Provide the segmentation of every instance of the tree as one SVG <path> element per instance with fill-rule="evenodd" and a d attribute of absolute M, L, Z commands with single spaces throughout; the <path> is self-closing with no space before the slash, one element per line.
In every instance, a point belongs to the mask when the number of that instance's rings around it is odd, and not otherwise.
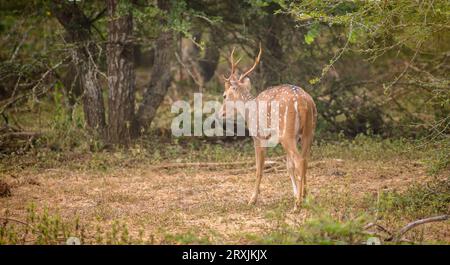
<path fill-rule="evenodd" d="M 155 42 L 155 57 L 149 84 L 144 92 L 143 100 L 136 113 L 135 106 L 135 75 L 134 56 L 136 40 L 133 34 L 133 11 L 140 8 L 136 3 L 118 0 L 106 0 L 106 8 L 108 15 L 106 55 L 108 84 L 108 115 L 107 124 L 105 120 L 105 109 L 103 105 L 102 89 L 97 78 L 100 66 L 96 60 L 97 50 L 96 44 L 92 39 L 91 29 L 95 21 L 105 12 L 101 10 L 94 19 L 90 19 L 84 14 L 79 5 L 60 0 L 53 0 L 52 9 L 56 16 L 67 32 L 67 42 L 77 46 L 73 53 L 73 61 L 76 68 L 76 75 L 80 79 L 83 92 L 84 112 L 88 127 L 93 128 L 101 135 L 106 142 L 126 145 L 149 127 L 170 85 L 171 77 L 170 71 L 174 42 L 172 30 L 166 28 L 161 32 Z M 157 6 L 165 13 L 170 12 L 170 3 L 166 1 L 158 1 Z M 167 19 L 163 15 L 159 21 L 163 24 L 167 24 Z M 78 82 L 75 78 L 68 81 Z"/>
<path fill-rule="evenodd" d="M 126 10 L 119 10 L 119 5 L 120 0 L 107 0 L 108 20 L 108 33 L 107 56 L 107 71 L 109 92 L 108 101 L 109 110 L 108 117 L 108 141 L 114 143 L 127 144 L 137 136 L 137 126 L 135 118 L 135 76 L 134 61 L 133 19 L 130 7 Z"/>
<path fill-rule="evenodd" d="M 138 123 L 140 127 L 140 133 L 148 129 L 156 114 L 158 108 L 166 95 L 172 79 L 171 71 L 170 71 L 175 39 L 173 37 L 173 32 L 164 27 L 156 39 L 154 52 L 156 52 L 151 74 L 150 81 L 145 90 L 143 96 L 143 102 L 140 104 L 137 115 Z M 166 14 L 170 11 L 171 6 L 170 1 L 158 0 L 157 3 L 158 8 Z M 163 16 L 159 19 L 160 25 L 167 25 L 167 21 Z"/>
<path fill-rule="evenodd" d="M 93 130 L 100 135 L 105 134 L 105 112 L 101 87 L 97 78 L 98 74 L 95 60 L 97 52 L 96 46 L 91 37 L 91 27 L 94 20 L 89 19 L 78 6 L 62 0 L 53 0 L 51 3 L 51 9 L 60 23 L 64 28 L 66 32 L 65 40 L 74 46 L 72 53 L 72 62 L 76 71 L 76 75 L 80 80 L 82 95 L 84 113 L 86 122 L 89 128 Z"/>

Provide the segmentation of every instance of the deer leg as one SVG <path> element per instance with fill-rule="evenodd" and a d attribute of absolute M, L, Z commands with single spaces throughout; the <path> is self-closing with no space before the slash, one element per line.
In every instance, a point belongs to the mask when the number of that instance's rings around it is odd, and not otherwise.
<path fill-rule="evenodd" d="M 295 163 L 296 161 L 295 167 L 299 169 L 299 174 L 301 182 L 300 191 L 300 197 L 305 200 L 306 196 L 306 178 L 307 164 L 307 160 L 309 156 L 314 135 L 315 124 L 314 111 L 310 112 L 301 112 L 301 119 L 300 119 L 302 123 L 301 128 L 301 154 L 296 153 L 297 157 Z M 311 115 L 310 119 L 307 115 Z"/>
<path fill-rule="evenodd" d="M 302 160 L 300 153 L 298 151 L 295 140 L 291 140 L 287 141 L 281 141 L 282 145 L 291 161 L 293 162 L 294 166 L 294 170 L 295 176 L 293 182 L 297 188 L 297 192 L 298 191 L 295 195 L 295 204 L 294 211 L 298 209 L 298 206 L 300 206 L 302 197 L 301 196 L 301 191 L 303 190 L 302 183 L 303 183 L 301 178 L 302 174 L 302 164 L 301 160 Z"/>
<path fill-rule="evenodd" d="M 286 158 L 286 165 L 288 174 L 291 180 L 292 185 L 293 187 L 293 191 L 294 197 L 297 197 L 297 195 L 299 192 L 298 187 L 296 183 L 295 172 L 295 168 L 293 160 L 291 159 L 289 155 L 287 155 Z"/>
<path fill-rule="evenodd" d="M 306 177 L 307 161 L 303 155 L 300 155 L 299 161 L 300 167 L 300 182 L 301 180 L 300 192 L 299 196 L 302 200 L 305 199 L 306 195 Z"/>
<path fill-rule="evenodd" d="M 301 183 L 299 187 L 300 187 L 300 190 L 298 198 L 302 200 L 306 198 L 306 181 L 307 163 L 307 159 L 309 155 L 312 141 L 312 138 L 305 135 L 302 137 L 301 144 L 301 153 L 296 152 L 295 155 L 295 168 L 299 170 L 295 172 L 299 175 L 296 176 L 298 176 Z"/>
<path fill-rule="evenodd" d="M 305 131 L 302 133 L 301 142 L 301 152 L 300 156 L 301 172 L 300 171 L 301 177 L 302 185 L 300 193 L 301 193 L 301 196 L 304 200 L 306 197 L 306 179 L 307 165 L 312 143 L 313 139 L 313 129 L 309 129 L 311 130 Z M 307 124 L 306 128 L 314 128 L 314 124 Z"/>
<path fill-rule="evenodd" d="M 296 177 L 297 186 L 299 191 L 296 197 L 295 208 L 293 209 L 297 209 L 300 205 L 301 206 L 304 194 L 304 189 L 305 169 L 305 162 L 304 158 L 300 155 L 297 148 L 293 154 L 294 166 Z"/>
<path fill-rule="evenodd" d="M 255 204 L 258 198 L 259 193 L 260 189 L 260 185 L 263 171 L 265 155 L 265 147 L 261 147 L 259 143 L 255 141 L 255 147 L 256 167 L 256 179 L 254 191 L 252 196 L 248 204 L 251 205 Z"/>

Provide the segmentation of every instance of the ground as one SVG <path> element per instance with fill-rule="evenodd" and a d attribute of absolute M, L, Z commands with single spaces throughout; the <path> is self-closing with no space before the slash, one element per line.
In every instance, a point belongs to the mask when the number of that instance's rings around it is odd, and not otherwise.
<path fill-rule="evenodd" d="M 104 170 L 83 165 L 97 164 L 99 157 L 82 155 L 70 157 L 71 161 L 52 163 L 37 167 L 30 166 L 31 162 L 23 161 L 20 170 L 4 167 L 1 178 L 12 186 L 12 196 L 0 198 L 0 214 L 16 220 L 27 220 L 30 205 L 34 205 L 37 212 L 43 211 L 60 216 L 62 220 L 72 220 L 77 217 L 82 225 L 86 226 L 85 242 L 95 243 L 95 233 L 106 231 L 116 224 L 126 227 L 127 236 L 140 239 L 146 243 L 164 244 L 193 243 L 235 244 L 270 243 L 290 243 L 272 237 L 280 232 L 300 229 L 312 220 L 317 220 L 317 208 L 337 222 L 348 222 L 362 217 L 362 224 L 376 222 L 394 232 L 416 218 L 413 214 L 398 215 L 385 211 L 380 213 L 379 201 L 382 194 L 403 192 L 411 187 L 445 178 L 445 174 L 436 177 L 427 173 L 424 163 L 414 158 L 386 154 L 390 159 L 378 159 L 383 153 L 376 156 L 349 156 L 337 151 L 329 153 L 329 147 L 317 147 L 309 166 L 307 184 L 308 196 L 307 201 L 299 212 L 293 212 L 293 197 L 290 179 L 282 167 L 269 167 L 262 180 L 260 198 L 255 206 L 247 205 L 254 186 L 254 170 L 251 164 L 234 165 L 230 167 L 219 165 L 204 167 L 189 166 L 174 168 L 163 166 L 175 160 L 161 161 L 157 163 L 143 160 L 107 166 Z M 426 224 L 405 234 L 405 240 L 426 243 L 450 243 L 450 226 L 448 222 Z M 235 161 L 251 161 L 251 152 L 246 156 L 238 157 Z M 108 159 L 121 160 L 119 155 L 107 154 Z M 273 154 L 269 161 L 279 160 L 283 164 L 278 154 Z"/>

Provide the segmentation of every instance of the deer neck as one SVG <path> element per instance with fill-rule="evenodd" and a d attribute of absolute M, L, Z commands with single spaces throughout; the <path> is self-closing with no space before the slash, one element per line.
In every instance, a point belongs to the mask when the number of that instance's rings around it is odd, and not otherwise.
<path fill-rule="evenodd" d="M 245 91 L 241 93 L 242 101 L 246 104 L 253 101 L 256 101 L 256 97 L 248 91 Z M 250 113 L 246 108 L 244 111 L 246 113 L 241 113 L 242 116 L 245 117 L 245 118 L 246 123 L 249 119 L 250 115 L 254 115 L 254 113 Z"/>
<path fill-rule="evenodd" d="M 250 101 L 255 100 L 255 96 L 253 96 L 249 91 L 245 91 L 241 93 L 241 97 L 243 102 L 246 103 Z"/>

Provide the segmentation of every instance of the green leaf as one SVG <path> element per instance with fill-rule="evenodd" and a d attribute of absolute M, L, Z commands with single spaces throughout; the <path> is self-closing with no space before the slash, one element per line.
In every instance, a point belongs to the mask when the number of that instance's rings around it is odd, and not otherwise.
<path fill-rule="evenodd" d="M 305 40 L 306 44 L 311 45 L 309 44 L 313 43 L 315 37 L 313 35 L 309 34 L 305 35 Z"/>
<path fill-rule="evenodd" d="M 315 39 L 319 34 L 319 24 L 315 23 L 317 24 L 313 24 L 310 29 L 307 33 L 304 38 L 305 39 L 305 43 L 309 45 L 313 43 Z"/>
<path fill-rule="evenodd" d="M 315 77 L 315 78 L 309 80 L 309 82 L 312 86 L 313 85 L 319 82 L 320 80 L 320 78 L 319 77 Z"/>

